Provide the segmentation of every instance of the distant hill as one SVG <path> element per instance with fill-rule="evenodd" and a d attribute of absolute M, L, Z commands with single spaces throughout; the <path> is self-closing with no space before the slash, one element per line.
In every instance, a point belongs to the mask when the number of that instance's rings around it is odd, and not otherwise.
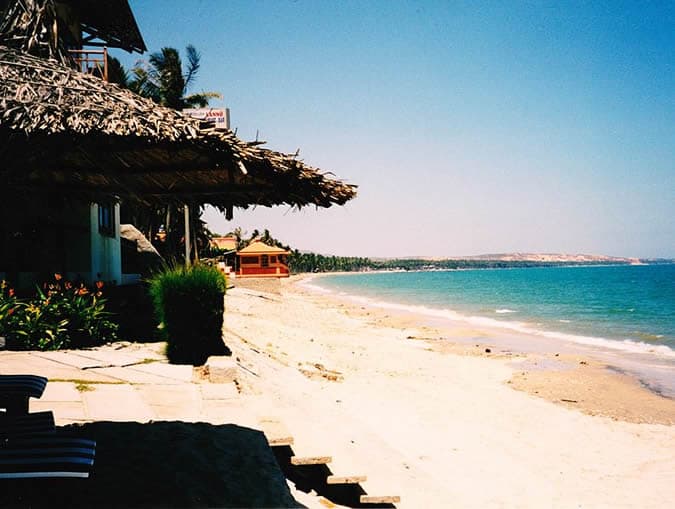
<path fill-rule="evenodd" d="M 432 262 L 452 260 L 455 261 L 492 261 L 515 262 L 563 263 L 570 263 L 579 264 L 588 263 L 592 264 L 607 263 L 630 264 L 640 264 L 650 260 L 627 257 L 619 257 L 602 255 L 582 254 L 548 253 L 499 253 L 497 254 L 488 254 L 465 256 L 437 257 L 420 256 L 400 257 L 394 258 L 400 260 L 423 260 Z M 385 261 L 395 259 L 393 258 L 373 258 L 373 260 L 380 261 Z M 671 261 L 673 260 L 657 260 L 661 262 Z"/>
<path fill-rule="evenodd" d="M 535 262 L 576 263 L 642 263 L 638 258 L 617 257 L 602 255 L 578 254 L 546 253 L 506 253 L 504 254 L 490 254 L 467 257 L 455 257 L 451 259 L 497 260 L 502 261 L 531 261 Z"/>

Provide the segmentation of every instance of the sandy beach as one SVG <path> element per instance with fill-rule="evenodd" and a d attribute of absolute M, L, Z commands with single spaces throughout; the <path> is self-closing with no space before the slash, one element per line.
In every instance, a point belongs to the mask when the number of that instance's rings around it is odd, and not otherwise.
<path fill-rule="evenodd" d="M 647 390 L 631 378 L 606 369 L 599 361 L 568 352 L 524 353 L 496 348 L 490 340 L 501 331 L 470 329 L 460 323 L 440 329 L 425 325 L 412 314 L 396 314 L 309 290 L 293 278 L 276 285 L 234 287 L 226 297 L 225 338 L 242 368 L 240 386 L 250 408 L 280 417 L 296 438 L 296 448 L 332 456 L 331 469 L 335 475 L 367 475 L 367 492 L 401 495 L 399 507 L 671 507 L 675 491 L 675 402 Z"/>

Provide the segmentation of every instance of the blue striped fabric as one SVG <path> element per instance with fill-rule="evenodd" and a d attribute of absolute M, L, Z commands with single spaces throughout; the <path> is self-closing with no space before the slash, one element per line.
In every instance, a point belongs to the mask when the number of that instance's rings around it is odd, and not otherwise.
<path fill-rule="evenodd" d="M 35 478 L 65 477 L 86 478 L 90 475 L 94 462 L 96 442 L 91 440 L 50 435 L 29 438 L 15 439 L 8 439 L 0 443 L 0 479 Z"/>
<path fill-rule="evenodd" d="M 30 397 L 40 398 L 44 392 L 48 379 L 44 377 L 35 375 L 0 375 L 0 396 L 5 395 L 24 395 Z"/>
<path fill-rule="evenodd" d="M 55 431 L 55 423 L 53 414 L 50 410 L 44 412 L 40 412 L 21 415 L 4 415 L 0 413 L 0 439 L 25 436 L 43 433 L 51 433 Z"/>

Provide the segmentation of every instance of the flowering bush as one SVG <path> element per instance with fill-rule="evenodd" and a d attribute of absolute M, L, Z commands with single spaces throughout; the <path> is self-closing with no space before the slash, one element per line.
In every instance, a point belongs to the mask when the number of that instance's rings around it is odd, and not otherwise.
<path fill-rule="evenodd" d="M 55 274 L 54 280 L 37 289 L 37 296 L 27 301 L 16 299 L 11 288 L 3 281 L 0 286 L 0 335 L 6 336 L 7 344 L 13 348 L 22 349 L 55 350 L 65 348 L 76 348 L 93 346 L 117 339 L 117 325 L 109 320 L 110 314 L 104 310 L 105 301 L 102 297 L 103 282 L 97 282 L 95 289 L 89 289 L 83 284 L 76 285 L 69 281 L 65 281 L 60 274 Z"/>

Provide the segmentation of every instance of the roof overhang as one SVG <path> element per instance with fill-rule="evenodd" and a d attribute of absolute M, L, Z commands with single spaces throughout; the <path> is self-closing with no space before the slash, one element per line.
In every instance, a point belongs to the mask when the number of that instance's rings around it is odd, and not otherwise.
<path fill-rule="evenodd" d="M 344 183 L 305 164 L 294 155 L 266 150 L 257 143 L 242 142 L 229 130 L 217 130 L 174 110 L 162 107 L 127 90 L 56 63 L 0 46 L 0 171 L 1 191 L 59 192 L 93 201 L 113 195 L 153 203 L 179 203 L 211 204 L 231 214 L 232 207 L 267 206 L 286 204 L 297 207 L 342 205 L 356 195 L 355 186 Z"/>

